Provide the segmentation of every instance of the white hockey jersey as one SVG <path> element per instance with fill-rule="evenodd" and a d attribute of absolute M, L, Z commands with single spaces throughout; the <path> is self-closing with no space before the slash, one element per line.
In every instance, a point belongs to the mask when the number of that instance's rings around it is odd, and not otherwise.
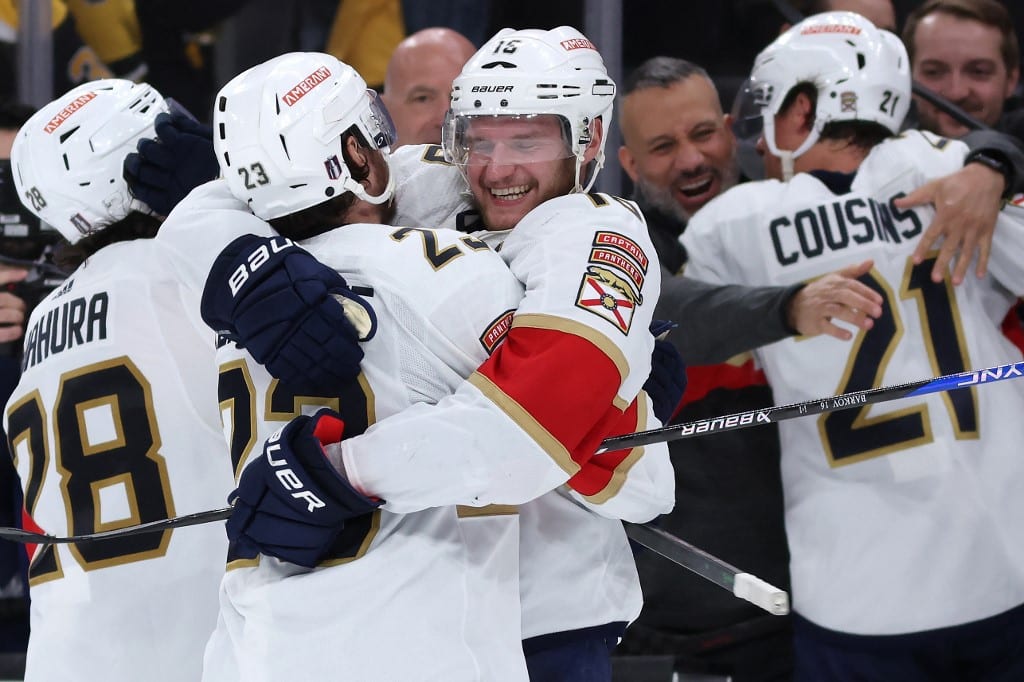
<path fill-rule="evenodd" d="M 619 517 L 641 522 L 671 510 L 675 501 L 674 482 L 666 444 L 647 446 L 648 453 L 631 466 L 626 484 L 613 496 L 597 496 L 590 501 L 565 486 L 520 506 L 520 587 L 523 639 L 576 629 L 636 620 L 643 602 L 633 554 Z M 441 160 L 438 146 L 403 146 L 392 155 L 391 163 L 399 179 L 398 221 L 409 217 L 444 226 L 462 226 L 470 201 L 461 173 Z M 545 212 L 544 205 L 513 230 L 500 232 L 474 232 L 474 236 L 498 249 L 508 261 L 513 256 L 501 244 L 517 231 L 527 246 L 538 246 L 532 266 L 520 257 L 517 270 L 527 276 L 530 266 L 542 271 L 551 262 L 565 261 L 554 233 L 563 227 L 562 214 Z M 591 219 L 590 229 L 596 231 L 613 225 L 611 213 L 625 210 L 616 220 L 634 222 L 628 207 L 609 197 L 580 195 L 570 211 L 580 216 L 583 231 Z M 658 424 L 644 398 L 637 423 L 627 430 L 655 429 Z M 598 262 L 613 262 L 629 266 L 615 259 L 616 245 L 604 238 L 607 249 L 592 249 Z M 539 225 L 537 232 L 522 231 L 527 224 Z M 591 245 L 599 247 L 597 234 L 591 232 Z M 655 252 L 643 241 L 644 256 Z M 646 240 L 646 226 L 641 224 L 640 234 Z M 435 188 L 443 187 L 445 192 L 439 196 Z M 646 266 L 646 257 L 638 259 Z"/>
<path fill-rule="evenodd" d="M 534 529 L 523 537 L 521 550 L 524 554 L 520 577 L 522 583 L 523 633 L 525 637 L 635 618 L 640 609 L 641 595 L 631 554 L 620 523 L 586 511 L 581 505 L 553 498 L 547 505 L 541 497 L 535 504 L 561 510 L 559 519 L 527 509 L 523 513 Z M 402 147 L 392 157 L 392 167 L 399 180 L 397 224 L 454 225 L 467 207 L 464 183 L 456 170 L 440 161 L 439 148 Z M 671 508 L 674 497 L 666 447 L 656 446 L 631 467 L 629 479 L 634 483 L 622 487 L 617 495 L 595 497 L 592 504 L 610 517 L 621 515 L 632 520 L 645 520 Z M 267 226 L 244 212 L 231 230 L 231 213 L 244 211 L 231 197 L 223 183 L 215 182 L 196 191 L 186 204 L 198 198 L 204 224 L 198 232 L 205 237 L 220 233 L 223 245 L 242 232 L 269 233 Z M 194 248 L 193 230 L 178 232 L 165 224 L 161 234 L 185 259 L 196 286 L 201 290 L 212 255 L 204 266 L 188 255 Z M 621 430 L 654 428 L 657 424 L 646 408 L 637 413 L 635 424 Z M 560 534 L 556 543 L 547 541 L 552 537 L 540 528 L 542 523 L 546 529 L 573 527 L 573 534 Z M 590 203 L 599 217 L 612 208 Z M 177 220 L 178 225 L 193 225 L 195 216 Z M 480 518 L 463 516 L 464 521 L 475 526 Z M 575 393 L 586 394 L 586 388 L 580 387 Z M 565 561 L 566 556 L 576 557 L 574 562 Z"/>
<path fill-rule="evenodd" d="M 606 435 L 634 431 L 641 416 L 635 399 L 649 374 L 653 339 L 648 329 L 660 285 L 660 269 L 649 267 L 652 250 L 645 224 L 634 204 L 603 195 L 575 194 L 553 198 L 528 214 L 503 242 L 500 254 L 527 291 L 511 323 L 508 340 L 453 395 L 434 405 L 419 404 L 340 444 L 346 473 L 355 486 L 389 501 L 384 508 L 403 513 L 441 504 L 523 503 L 566 482 L 580 494 L 602 503 L 611 516 L 649 519 L 671 505 L 672 484 L 661 486 L 642 511 L 628 508 L 638 500 L 619 495 L 621 489 L 641 480 L 627 475 L 642 453 L 638 450 L 592 456 Z M 428 488 L 421 483 L 432 463 L 454 455 L 460 458 L 459 474 Z M 668 468 L 667 446 L 657 445 L 646 449 L 666 454 L 661 460 Z M 412 442 L 407 438 L 410 432 L 424 435 Z"/>
<path fill-rule="evenodd" d="M 527 678 L 520 647 L 517 565 L 518 522 L 514 509 L 483 509 L 461 522 L 455 505 L 405 514 L 382 511 L 345 527 L 338 550 L 312 571 L 267 557 L 232 562 L 223 581 L 220 624 L 207 652 L 204 680 L 329 679 L 340 671 L 353 679 L 465 681 Z M 295 396 L 232 344 L 221 347 L 221 396 L 234 461 L 243 463 L 251 452 L 260 453 L 264 439 L 297 415 L 327 405 L 343 413 L 347 434 L 356 434 L 374 422 L 420 402 L 434 402 L 451 393 L 501 339 L 523 290 L 495 253 L 479 241 L 456 232 L 350 224 L 302 243 L 323 263 L 334 268 L 373 305 L 378 321 L 377 333 L 365 343 L 360 385 L 329 397 Z M 455 474 L 450 465 L 439 459 L 421 483 L 426 487 Z"/>
<path fill-rule="evenodd" d="M 1019 533 L 1024 521 L 1024 471 L 1015 445 L 1024 439 L 1024 382 L 1005 383 L 873 405 L 780 423 L 787 531 L 790 543 L 794 610 L 821 626 L 849 633 L 887 635 L 950 626 L 989 617 L 1024 603 L 1024 544 Z M 874 269 L 862 280 L 884 296 L 883 314 L 870 331 L 859 331 L 851 343 L 829 337 L 789 338 L 756 351 L 779 405 L 1021 360 L 1019 351 L 1001 335 L 998 325 L 1017 295 L 1024 293 L 1024 224 L 1021 209 L 1010 205 L 1001 212 L 986 278 L 969 277 L 959 286 L 929 280 L 934 258 L 915 266 L 910 255 L 935 212 L 931 207 L 900 211 L 892 201 L 926 182 L 962 167 L 965 145 L 915 131 L 875 146 L 860 167 L 849 193 L 836 195 L 812 174 L 798 174 L 788 184 L 770 181 L 742 184 L 710 203 L 695 216 L 681 239 L 689 254 L 687 275 L 713 282 L 758 285 L 803 282 L 863 259 L 874 258 Z"/>
<path fill-rule="evenodd" d="M 5 426 L 25 492 L 26 509 L 44 530 L 55 535 L 86 534 L 222 507 L 233 485 L 217 409 L 214 334 L 199 332 L 198 298 L 182 288 L 149 239 L 111 244 L 88 259 L 65 283 L 34 309 L 26 331 L 23 375 L 5 409 Z M 50 545 L 37 550 L 31 566 L 31 630 L 25 679 L 33 681 L 88 680 L 181 682 L 200 679 L 203 649 L 217 618 L 217 594 L 228 544 L 220 523 L 78 545 Z"/>

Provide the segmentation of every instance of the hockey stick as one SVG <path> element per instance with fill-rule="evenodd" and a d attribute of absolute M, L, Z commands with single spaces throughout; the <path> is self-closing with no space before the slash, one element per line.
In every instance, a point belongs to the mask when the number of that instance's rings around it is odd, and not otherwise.
<path fill-rule="evenodd" d="M 801 417 L 859 407 L 866 405 L 987 384 L 1008 379 L 1024 377 L 1024 361 L 982 369 L 946 375 L 935 378 L 841 394 L 836 396 L 782 406 L 776 406 L 694 421 L 605 439 L 596 454 L 713 433 L 729 431 Z"/>
<path fill-rule="evenodd" d="M 787 593 L 751 574 L 744 572 L 729 564 L 665 531 L 648 524 L 637 524 L 625 522 L 624 526 L 627 534 L 633 541 L 731 592 L 737 597 L 748 601 L 774 615 L 785 615 L 789 613 L 789 598 Z"/>
<path fill-rule="evenodd" d="M 775 615 L 785 615 L 788 611 L 788 594 L 751 574 L 746 573 L 666 532 L 648 525 L 624 523 L 627 535 L 637 543 L 733 593 L 736 597 L 744 599 Z M 97 533 L 60 537 L 8 527 L 0 527 L 0 538 L 24 544 L 62 544 L 85 543 L 167 530 L 228 519 L 232 512 L 231 506 Z"/>
<path fill-rule="evenodd" d="M 604 439 L 596 454 L 713 433 L 728 431 L 871 404 L 992 383 L 1001 380 L 1024 377 L 1024 361 L 977 370 L 946 375 L 931 379 L 848 393 L 822 399 L 737 413 Z M 228 507 L 86 535 L 59 537 L 12 528 L 0 527 L 0 538 L 23 543 L 61 544 L 92 541 L 165 530 L 227 519 L 232 509 Z"/>
<path fill-rule="evenodd" d="M 175 517 L 89 534 L 60 537 L 9 527 L 0 527 L 0 538 L 24 544 L 64 544 L 85 543 L 161 531 L 227 519 L 231 515 L 232 508 L 228 507 Z"/>

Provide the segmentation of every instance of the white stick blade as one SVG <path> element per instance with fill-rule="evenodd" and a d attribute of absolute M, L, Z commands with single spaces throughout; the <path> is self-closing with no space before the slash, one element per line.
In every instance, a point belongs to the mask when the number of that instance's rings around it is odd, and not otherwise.
<path fill-rule="evenodd" d="M 739 573 L 735 575 L 733 592 L 736 597 L 746 600 L 774 615 L 785 615 L 789 613 L 789 596 L 786 592 L 775 587 L 763 580 L 749 573 Z"/>

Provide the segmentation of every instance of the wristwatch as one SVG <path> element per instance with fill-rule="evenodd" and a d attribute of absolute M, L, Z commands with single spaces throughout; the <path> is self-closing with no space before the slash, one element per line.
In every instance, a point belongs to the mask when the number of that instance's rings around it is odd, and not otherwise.
<path fill-rule="evenodd" d="M 1003 194 L 1003 199 L 1008 197 L 1014 184 L 1014 170 L 1011 164 L 1001 157 L 994 154 L 987 150 L 983 149 L 969 152 L 964 161 L 965 166 L 969 163 L 978 163 L 988 167 L 1002 175 L 1005 182 L 1005 186 Z"/>

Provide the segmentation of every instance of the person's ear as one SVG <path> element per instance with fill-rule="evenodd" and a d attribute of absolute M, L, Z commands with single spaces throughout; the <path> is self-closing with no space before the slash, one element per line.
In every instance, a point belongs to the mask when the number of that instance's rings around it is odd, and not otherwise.
<path fill-rule="evenodd" d="M 618 156 L 622 168 L 627 174 L 633 182 L 636 182 L 638 176 L 636 159 L 627 146 L 623 145 L 619 147 Z"/>
<path fill-rule="evenodd" d="M 776 115 L 776 130 L 782 123 L 789 129 L 807 133 L 812 129 L 814 121 L 815 107 L 809 96 L 802 92 L 797 95 L 785 110 Z"/>
<path fill-rule="evenodd" d="M 813 128 L 815 117 L 815 104 L 809 96 L 803 93 L 798 93 L 796 100 L 797 108 L 801 117 L 801 131 L 809 133 Z"/>
<path fill-rule="evenodd" d="M 725 133 L 732 143 L 735 144 L 735 133 L 733 129 L 734 117 L 730 114 L 724 114 L 722 123 Z"/>
<path fill-rule="evenodd" d="M 351 161 L 354 167 L 361 168 L 368 165 L 368 154 L 369 150 L 361 145 L 358 140 L 356 135 L 349 135 L 345 141 L 345 157 Z"/>
<path fill-rule="evenodd" d="M 1010 97 L 1013 93 L 1018 83 L 1020 72 L 1020 68 L 1013 68 L 1008 74 L 1007 82 L 1004 94 L 1004 99 Z"/>

